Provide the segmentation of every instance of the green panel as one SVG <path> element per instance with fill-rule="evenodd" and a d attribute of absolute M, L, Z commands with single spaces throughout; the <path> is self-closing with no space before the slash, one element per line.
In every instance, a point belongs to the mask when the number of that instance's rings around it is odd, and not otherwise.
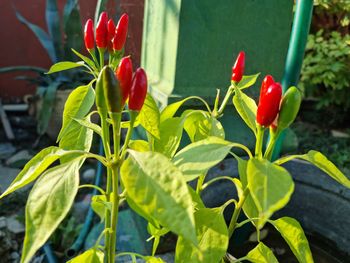
<path fill-rule="evenodd" d="M 288 47 L 293 14 L 292 10 L 294 1 L 268 0 L 216 0 L 214 5 L 212 0 L 183 0 L 181 9 L 176 72 L 175 88 L 174 93 L 184 96 L 193 95 L 215 96 L 215 89 L 220 88 L 224 91 L 229 84 L 231 75 L 231 68 L 240 50 L 244 50 L 246 54 L 246 74 L 253 74 L 262 71 L 261 79 L 265 74 L 272 74 L 276 80 L 281 80 Z"/>

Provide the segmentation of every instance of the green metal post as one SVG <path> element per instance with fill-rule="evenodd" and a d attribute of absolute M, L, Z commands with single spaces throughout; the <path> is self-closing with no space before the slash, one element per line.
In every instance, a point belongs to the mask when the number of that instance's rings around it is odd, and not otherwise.
<path fill-rule="evenodd" d="M 284 73 L 282 80 L 283 93 L 291 86 L 297 85 L 299 78 L 301 70 L 304 55 L 311 22 L 313 6 L 313 0 L 297 0 L 295 13 L 288 51 L 286 61 Z M 276 144 L 272 160 L 277 159 L 281 151 L 283 141 L 285 138 L 285 133 L 283 132 L 280 136 Z"/>

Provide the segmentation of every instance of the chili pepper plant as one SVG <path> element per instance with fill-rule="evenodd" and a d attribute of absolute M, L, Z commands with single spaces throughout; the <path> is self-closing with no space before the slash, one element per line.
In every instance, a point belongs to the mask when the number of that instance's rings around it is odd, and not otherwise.
<path fill-rule="evenodd" d="M 81 62 L 61 62 L 53 65 L 49 73 L 65 70 L 75 67 L 84 67 L 95 78 L 87 85 L 76 88 L 70 95 L 65 105 L 62 128 L 58 138 L 58 145 L 45 148 L 29 161 L 1 198 L 38 179 L 30 193 L 26 207 L 26 227 L 21 262 L 29 262 L 39 248 L 45 243 L 67 214 L 79 189 L 89 187 L 96 188 L 100 194 L 92 198 L 92 207 L 104 222 L 105 227 L 95 245 L 68 262 L 113 262 L 123 255 L 129 255 L 135 263 L 138 256 L 149 262 L 164 262 L 155 256 L 161 237 L 170 231 L 178 235 L 175 253 L 175 262 L 239 262 L 246 260 L 253 262 L 278 262 L 272 251 L 260 239 L 260 230 L 267 224 L 272 224 L 287 242 L 298 261 L 304 263 L 314 262 L 308 242 L 301 226 L 295 219 L 288 217 L 271 219 L 272 215 L 287 204 L 294 190 L 294 181 L 282 164 L 296 158 L 312 163 L 342 185 L 350 187 L 350 180 L 320 152 L 312 151 L 305 154 L 288 156 L 272 161 L 271 157 L 278 137 L 294 120 L 299 110 L 301 95 L 297 87 L 290 87 L 283 96 L 281 85 L 270 76 L 266 76 L 262 84 L 258 104 L 243 92 L 255 83 L 258 75 L 244 76 L 245 54 L 241 51 L 232 70 L 232 80 L 222 99 L 219 89 L 212 109 L 201 97 L 193 96 L 171 104 L 160 111 L 155 101 L 147 92 L 147 76 L 142 67 L 133 72 L 131 57 L 123 57 L 123 47 L 127 36 L 128 16 L 124 13 L 115 28 L 113 20 L 108 20 L 108 13 L 102 13 L 95 31 L 92 19 L 86 22 L 84 39 L 86 47 L 90 54 L 90 58 L 79 54 Z M 129 207 L 148 221 L 148 229 L 153 246 L 152 255 L 141 255 L 125 251 L 116 253 L 116 234 L 119 204 L 127 202 Z M 231 99 L 237 111 L 257 139 L 254 152 L 241 144 L 225 140 L 225 133 L 220 119 Z M 246 224 L 253 224 L 256 229 L 258 244 L 244 258 L 236 259 L 227 253 L 228 244 L 236 229 Z M 201 192 L 218 180 L 227 180 L 238 194 L 236 199 L 231 199 L 219 207 L 207 209 L 201 199 Z M 96 159 L 107 168 L 106 188 L 79 184 L 79 169 L 87 158 Z M 219 176 L 211 180 L 205 180 L 208 170 L 220 162 L 229 154 L 238 161 L 239 178 Z M 200 100 L 205 110 L 187 110 L 177 113 L 187 100 Z M 93 136 L 101 137 L 104 149 L 104 156 L 90 152 Z M 131 140 L 134 127 L 143 128 L 147 133 L 148 140 Z M 223 213 L 230 204 L 235 205 L 230 221 L 226 224 Z M 188 134 L 191 143 L 179 150 L 183 130 Z M 100 125 L 90 122 L 91 116 L 97 114 L 100 118 Z M 265 151 L 263 149 L 265 132 L 271 135 Z M 235 148 L 242 150 L 246 156 L 237 156 Z M 196 189 L 191 188 L 188 183 L 196 179 Z M 126 129 L 126 137 L 121 141 L 121 129 Z M 122 114 L 129 116 L 129 121 L 122 121 Z M 246 220 L 238 221 L 241 213 L 245 214 Z"/>

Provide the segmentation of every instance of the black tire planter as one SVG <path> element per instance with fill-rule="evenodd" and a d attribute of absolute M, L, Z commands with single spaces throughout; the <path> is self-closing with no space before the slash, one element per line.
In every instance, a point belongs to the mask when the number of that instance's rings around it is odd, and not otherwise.
<path fill-rule="evenodd" d="M 350 190 L 341 185 L 317 168 L 303 161 L 293 160 L 283 166 L 292 174 L 295 184 L 295 191 L 288 205 L 274 215 L 274 218 L 285 216 L 289 216 L 298 220 L 309 237 L 321 237 L 322 241 L 326 240 L 328 248 L 330 247 L 336 251 L 340 251 L 340 262 L 350 262 L 350 194 Z M 210 207 L 215 207 L 220 205 L 229 199 L 236 196 L 235 187 L 228 180 L 223 180 L 214 183 L 202 192 L 202 197 L 206 205 Z M 215 167 L 209 172 L 207 180 L 215 177 L 219 175 L 226 175 L 238 177 L 236 160 L 231 159 L 227 159 Z M 236 232 L 240 243 L 246 240 L 251 233 L 252 229 L 244 231 Z M 229 220 L 229 216 L 232 212 L 233 207 L 230 207 L 225 215 L 226 219 Z"/>

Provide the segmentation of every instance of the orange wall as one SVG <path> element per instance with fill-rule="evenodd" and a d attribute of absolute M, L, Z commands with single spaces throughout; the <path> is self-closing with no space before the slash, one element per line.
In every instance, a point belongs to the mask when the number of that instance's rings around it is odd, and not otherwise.
<path fill-rule="evenodd" d="M 45 0 L 33 0 L 19 1 L 1 0 L 0 5 L 0 67 L 16 65 L 32 65 L 40 67 L 49 68 L 51 64 L 50 59 L 32 32 L 24 25 L 19 22 L 16 17 L 12 6 L 14 2 L 17 9 L 25 18 L 33 23 L 38 25 L 46 30 L 45 15 Z M 139 60 L 141 44 L 143 8 L 143 0 L 124 0 L 118 1 L 114 0 L 110 0 L 108 4 L 108 9 L 110 14 L 124 12 L 128 12 L 130 16 L 130 26 L 126 54 L 131 54 L 136 64 L 139 64 Z M 28 71 L 18 73 L 8 73 L 0 74 L 0 96 L 4 101 L 12 102 L 20 99 L 27 94 L 31 94 L 35 92 L 35 87 L 22 80 L 15 80 L 14 77 L 22 75 L 28 75 Z M 83 24 L 89 17 L 93 17 L 97 0 L 80 0 L 81 16 Z M 59 9 L 62 10 L 66 0 L 58 0 Z M 120 5 L 115 4 L 120 2 Z"/>

